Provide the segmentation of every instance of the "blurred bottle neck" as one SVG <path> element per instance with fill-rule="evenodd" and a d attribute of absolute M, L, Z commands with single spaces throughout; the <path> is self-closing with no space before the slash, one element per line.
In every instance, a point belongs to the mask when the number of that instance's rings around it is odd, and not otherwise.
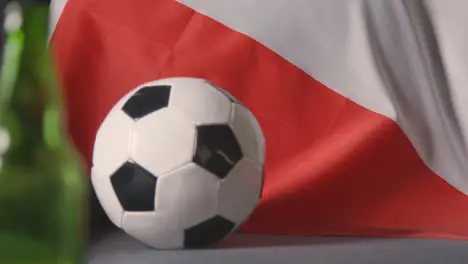
<path fill-rule="evenodd" d="M 54 70 L 47 46 L 48 28 L 48 5 L 42 1 L 11 1 L 5 10 L 4 30 L 6 34 L 2 68 L 0 79 L 0 126 L 5 126 L 12 131 L 15 142 L 23 148 L 28 147 L 33 148 L 39 144 L 49 147 L 58 147 L 63 139 L 60 92 L 56 78 L 56 74 Z"/>
<path fill-rule="evenodd" d="M 9 104 L 18 99 L 18 93 L 27 89 L 29 94 L 47 92 L 47 87 L 41 87 L 48 82 L 43 77 L 47 70 L 49 61 L 47 50 L 47 36 L 48 14 L 48 7 L 42 4 L 26 3 L 22 1 L 12 1 L 5 7 L 5 18 L 3 22 L 3 29 L 5 33 L 5 40 L 0 85 L 0 98 L 3 104 Z M 28 85 L 23 85 L 23 81 L 28 81 Z"/>

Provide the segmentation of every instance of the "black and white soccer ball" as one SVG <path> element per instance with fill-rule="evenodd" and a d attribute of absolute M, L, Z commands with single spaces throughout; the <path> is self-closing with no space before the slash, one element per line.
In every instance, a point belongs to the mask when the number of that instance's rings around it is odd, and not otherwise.
<path fill-rule="evenodd" d="M 143 84 L 127 94 L 111 109 L 98 130 L 95 140 L 91 180 L 97 196 L 109 219 L 118 227 L 134 238 L 154 248 L 167 249 L 206 246 L 219 242 L 246 221 L 259 202 L 263 183 L 265 152 L 265 140 L 259 124 L 253 114 L 226 91 L 216 87 L 206 80 L 197 78 L 167 78 Z"/>

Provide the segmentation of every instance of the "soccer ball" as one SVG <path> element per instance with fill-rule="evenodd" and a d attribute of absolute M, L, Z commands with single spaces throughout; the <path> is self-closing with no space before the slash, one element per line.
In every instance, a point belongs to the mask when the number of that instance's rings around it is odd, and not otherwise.
<path fill-rule="evenodd" d="M 259 124 L 253 114 L 230 94 L 203 79 L 195 78 L 167 78 L 143 84 L 122 97 L 109 112 L 99 128 L 95 139 L 91 180 L 97 196 L 104 210 L 112 223 L 134 238 L 154 248 L 168 249 L 205 246 L 219 242 L 246 221 L 257 205 L 260 198 L 263 182 L 265 154 L 265 140 Z"/>

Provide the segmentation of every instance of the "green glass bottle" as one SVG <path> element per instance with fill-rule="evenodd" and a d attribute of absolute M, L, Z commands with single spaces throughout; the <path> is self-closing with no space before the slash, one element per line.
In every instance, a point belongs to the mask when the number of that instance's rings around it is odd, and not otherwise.
<path fill-rule="evenodd" d="M 5 11 L 4 29 L 6 35 L 3 54 L 3 61 L 0 78 L 0 264 L 72 264 L 83 263 L 83 252 L 87 234 L 86 223 L 87 198 L 86 178 L 84 174 L 81 159 L 69 141 L 64 122 L 61 92 L 47 44 L 48 30 L 48 6 L 46 1 L 23 0 L 9 3 Z"/>

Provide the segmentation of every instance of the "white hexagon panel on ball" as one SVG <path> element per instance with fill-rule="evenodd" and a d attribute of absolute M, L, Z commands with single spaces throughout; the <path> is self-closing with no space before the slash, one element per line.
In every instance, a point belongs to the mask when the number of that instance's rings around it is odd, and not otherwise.
<path fill-rule="evenodd" d="M 97 196 L 106 213 L 115 225 L 136 239 L 152 247 L 162 249 L 206 246 L 221 241 L 245 222 L 258 204 L 262 189 L 265 157 L 265 140 L 259 124 L 252 112 L 227 91 L 203 79 L 186 77 L 155 80 L 138 86 L 122 97 L 111 109 L 98 130 L 94 147 L 92 179 Z"/>

